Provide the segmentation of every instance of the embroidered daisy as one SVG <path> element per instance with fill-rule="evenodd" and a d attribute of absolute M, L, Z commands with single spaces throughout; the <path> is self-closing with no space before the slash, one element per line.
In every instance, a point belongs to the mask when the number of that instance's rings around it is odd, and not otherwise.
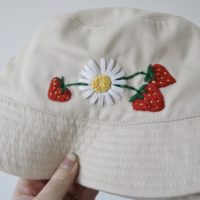
<path fill-rule="evenodd" d="M 88 84 L 89 85 L 85 85 L 79 86 L 79 90 L 81 91 L 83 98 L 88 99 L 90 99 L 90 103 L 92 104 L 96 104 L 96 103 L 100 106 L 109 105 L 113 104 L 117 101 L 121 100 L 121 96 L 123 92 L 124 88 L 119 87 L 116 85 L 124 85 L 128 82 L 125 80 L 117 80 L 121 77 L 125 75 L 124 71 L 122 71 L 119 65 L 115 65 L 113 59 L 109 59 L 111 60 L 106 65 L 106 61 L 103 57 L 100 60 L 100 68 L 93 60 L 89 60 L 88 64 L 84 66 L 81 72 L 82 77 L 80 78 L 80 82 Z"/>

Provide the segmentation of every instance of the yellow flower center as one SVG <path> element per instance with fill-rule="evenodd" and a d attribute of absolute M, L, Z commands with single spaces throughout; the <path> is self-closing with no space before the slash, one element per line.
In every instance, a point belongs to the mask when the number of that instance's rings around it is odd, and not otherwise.
<path fill-rule="evenodd" d="M 108 91 L 111 87 L 112 82 L 110 77 L 106 75 L 99 75 L 97 76 L 93 79 L 91 83 L 91 87 L 96 91 L 94 92 L 101 93 Z"/>

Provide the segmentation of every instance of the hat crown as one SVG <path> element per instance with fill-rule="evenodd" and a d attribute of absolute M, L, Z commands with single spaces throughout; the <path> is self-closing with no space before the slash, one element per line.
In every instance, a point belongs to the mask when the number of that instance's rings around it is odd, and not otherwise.
<path fill-rule="evenodd" d="M 20 51 L 8 64 L 4 69 L 0 76 L 0 93 L 24 105 L 39 109 L 43 112 L 50 112 L 55 115 L 59 114 L 67 118 L 96 121 L 105 123 L 130 124 L 158 122 L 182 119 L 199 115 L 200 111 L 199 105 L 200 95 L 196 91 L 196 86 L 200 84 L 199 73 L 200 38 L 199 28 L 190 22 L 180 17 L 135 9 L 125 8 L 103 8 L 105 9 L 86 10 L 58 16 L 50 20 L 36 32 L 25 48 Z M 81 93 L 77 86 L 70 87 L 70 92 L 61 97 L 71 101 L 61 103 L 50 100 L 47 95 L 50 82 L 53 77 L 64 77 L 67 84 L 77 83 L 82 76 L 82 71 L 91 59 L 96 63 L 97 68 L 101 67 L 101 58 L 105 58 L 107 68 L 110 60 L 113 60 L 115 68 L 119 65 L 126 76 L 142 71 L 146 74 L 149 64 L 159 64 L 164 65 L 177 82 L 175 84 L 164 89 L 160 89 L 164 97 L 165 103 L 165 109 L 161 103 L 157 109 L 162 111 L 153 113 L 147 112 L 143 112 L 134 110 L 129 100 L 131 96 L 134 96 L 135 92 L 129 88 L 124 89 L 124 93 L 120 94 L 121 100 L 112 105 L 101 107 L 95 105 L 91 105 L 88 100 L 82 98 Z M 144 82 L 144 76 L 140 75 L 132 79 L 128 79 L 126 84 L 137 89 L 141 87 Z M 107 96 L 106 100 L 111 103 L 112 100 Z M 56 98 L 62 98 L 57 95 Z M 149 102 L 153 101 L 149 98 Z"/>

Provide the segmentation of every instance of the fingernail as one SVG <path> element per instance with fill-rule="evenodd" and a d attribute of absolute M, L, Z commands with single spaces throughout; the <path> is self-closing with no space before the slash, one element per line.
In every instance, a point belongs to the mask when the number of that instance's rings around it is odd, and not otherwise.
<path fill-rule="evenodd" d="M 61 164 L 63 168 L 68 169 L 72 169 L 72 167 L 73 167 L 75 163 L 77 158 L 75 154 L 73 153 L 69 153 L 65 159 L 62 163 L 63 164 Z"/>

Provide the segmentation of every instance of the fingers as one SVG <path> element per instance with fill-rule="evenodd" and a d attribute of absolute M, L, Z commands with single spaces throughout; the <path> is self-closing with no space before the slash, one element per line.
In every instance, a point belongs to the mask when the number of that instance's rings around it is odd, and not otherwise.
<path fill-rule="evenodd" d="M 91 188 L 89 188 L 82 186 L 78 184 L 74 184 L 70 191 L 66 196 L 64 199 L 65 200 L 79 199 L 82 200 L 94 200 L 98 194 L 98 191 Z"/>
<path fill-rule="evenodd" d="M 69 154 L 66 159 L 62 162 L 58 169 L 55 173 L 50 180 L 43 189 L 38 195 L 35 199 L 36 200 L 47 200 L 45 199 L 52 200 L 62 200 L 66 194 L 70 189 L 76 177 L 76 176 L 78 169 L 78 164 L 76 156 L 73 154 Z"/>
<path fill-rule="evenodd" d="M 13 195 L 12 200 L 26 200 L 33 199 L 36 195 L 37 194 L 41 191 L 44 186 L 45 186 L 46 182 L 41 180 L 42 181 L 36 180 L 31 180 L 20 178 L 17 184 L 16 189 Z"/>
<path fill-rule="evenodd" d="M 74 199 L 89 200 L 94 200 L 96 197 L 98 193 L 98 191 L 84 187 L 82 187 L 82 191 L 76 194 L 75 196 L 76 198 Z"/>

